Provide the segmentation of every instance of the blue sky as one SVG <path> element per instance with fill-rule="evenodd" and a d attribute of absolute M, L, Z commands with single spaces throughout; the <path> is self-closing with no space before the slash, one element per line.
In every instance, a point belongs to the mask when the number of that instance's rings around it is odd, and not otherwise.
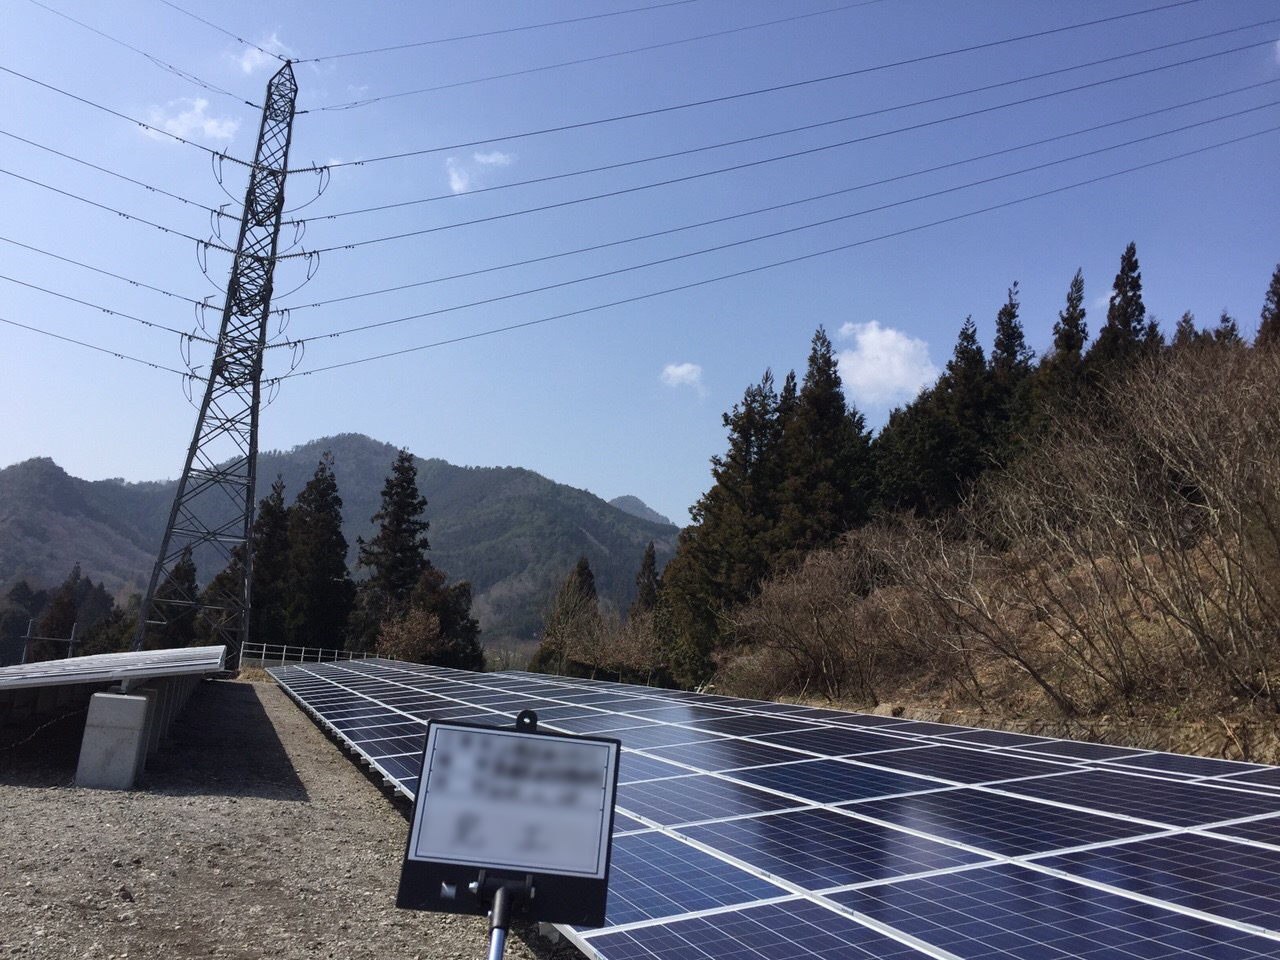
<path fill-rule="evenodd" d="M 1090 330 L 1097 330 L 1124 245 L 1137 242 L 1147 304 L 1166 330 L 1188 309 L 1206 326 L 1227 309 L 1251 335 L 1279 249 L 1280 10 L 1272 0 L 1016 2 L 765 0 L 574 0 L 354 4 L 132 0 L 109 6 L 65 0 L 5 0 L 0 52 L 0 406 L 0 466 L 46 455 L 83 478 L 161 479 L 179 474 L 196 416 L 182 370 L 208 366 L 208 347 L 182 345 L 206 296 L 205 324 L 215 331 L 231 258 L 208 247 L 214 208 L 238 215 L 246 169 L 211 156 L 251 159 L 267 79 L 289 56 L 300 84 L 286 200 L 289 259 L 277 268 L 274 337 L 307 342 L 270 352 L 266 376 L 279 379 L 261 419 L 261 448 L 287 448 L 323 435 L 355 431 L 462 465 L 520 465 L 607 498 L 633 493 L 678 523 L 710 482 L 708 459 L 726 445 L 721 416 L 765 370 L 803 369 L 813 331 L 823 324 L 839 348 L 847 392 L 874 427 L 938 373 L 967 314 L 988 346 L 996 312 L 1017 280 L 1029 345 L 1043 351 L 1075 269 L 1084 269 Z"/>

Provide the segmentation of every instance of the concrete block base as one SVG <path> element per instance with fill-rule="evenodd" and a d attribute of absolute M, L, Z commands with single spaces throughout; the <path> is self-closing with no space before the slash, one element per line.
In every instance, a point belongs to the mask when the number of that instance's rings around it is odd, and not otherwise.
<path fill-rule="evenodd" d="M 148 727 L 149 697 L 109 693 L 93 694 L 88 712 L 75 780 L 76 786 L 112 789 L 131 789 L 145 759 L 149 731 Z"/>

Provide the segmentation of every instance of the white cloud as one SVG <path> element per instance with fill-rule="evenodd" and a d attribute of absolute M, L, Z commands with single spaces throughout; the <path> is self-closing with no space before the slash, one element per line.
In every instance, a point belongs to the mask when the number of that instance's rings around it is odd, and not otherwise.
<path fill-rule="evenodd" d="M 663 370 L 660 378 L 664 384 L 673 388 L 689 387 L 695 390 L 699 396 L 706 396 L 707 391 L 702 382 L 702 369 L 700 365 L 686 362 L 678 364 L 668 364 Z"/>
<path fill-rule="evenodd" d="M 496 151 L 485 153 L 481 153 L 477 152 L 473 154 L 473 160 L 477 163 L 483 166 L 496 166 L 503 167 L 510 166 L 515 160 L 515 155 Z"/>
<path fill-rule="evenodd" d="M 256 46 L 246 48 L 243 53 L 234 59 L 244 74 L 250 75 L 266 67 L 279 67 L 280 63 L 279 57 L 270 54 L 291 58 L 295 57 L 293 51 L 279 40 L 277 33 L 273 32 L 269 38 Z"/>
<path fill-rule="evenodd" d="M 186 140 L 196 133 L 208 139 L 229 141 L 234 137 L 241 121 L 234 118 L 221 118 L 208 115 L 208 101 L 203 98 L 182 98 L 169 102 L 164 108 L 154 106 L 149 109 L 149 125 Z M 147 131 L 152 137 L 158 136 L 153 132 Z"/>
<path fill-rule="evenodd" d="M 489 169 L 511 166 L 516 160 L 516 155 L 497 151 L 484 153 L 474 152 L 469 159 L 450 156 L 446 159 L 445 164 L 450 190 L 455 194 L 464 193 L 479 186 L 484 172 Z"/>
<path fill-rule="evenodd" d="M 448 157 L 445 162 L 451 191 L 456 194 L 466 192 L 471 187 L 472 176 L 463 162 L 454 157 Z"/>
<path fill-rule="evenodd" d="M 885 407 L 911 400 L 922 388 L 935 381 L 939 372 L 929 359 L 927 342 L 894 329 L 880 326 L 877 321 L 866 323 L 845 323 L 837 335 L 842 340 L 852 340 L 852 347 L 839 352 L 838 359 L 841 374 L 846 389 L 858 405 Z"/>

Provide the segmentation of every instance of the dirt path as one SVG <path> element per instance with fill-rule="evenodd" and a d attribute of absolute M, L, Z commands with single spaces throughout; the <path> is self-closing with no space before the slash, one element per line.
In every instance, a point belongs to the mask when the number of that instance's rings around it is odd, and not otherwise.
<path fill-rule="evenodd" d="M 399 911 L 393 904 L 406 833 L 405 812 L 338 750 L 273 684 L 216 682 L 201 685 L 133 792 L 83 790 L 71 786 L 83 714 L 51 726 L 22 748 L 0 753 L 0 958 L 237 958 L 429 960 L 485 958 L 488 940 L 486 920 Z M 566 943 L 555 947 L 527 930 L 513 932 L 505 955 L 515 960 L 582 957 Z"/>

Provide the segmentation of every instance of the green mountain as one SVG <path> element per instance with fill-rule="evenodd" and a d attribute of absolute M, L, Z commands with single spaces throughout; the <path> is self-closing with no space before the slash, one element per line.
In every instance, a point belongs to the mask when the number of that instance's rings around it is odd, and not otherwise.
<path fill-rule="evenodd" d="M 459 467 L 439 459 L 417 459 L 419 487 L 428 500 L 430 557 L 452 579 L 472 582 L 475 608 L 488 647 L 529 643 L 540 629 L 543 605 L 582 554 L 589 558 L 601 598 L 621 610 L 629 606 L 645 545 L 653 539 L 661 566 L 674 552 L 677 528 L 632 515 L 593 495 L 520 468 Z M 77 561 L 86 575 L 119 595 L 146 587 L 177 482 L 126 483 L 118 480 L 86 481 L 71 477 L 51 460 L 42 457 L 0 470 L 0 588 L 24 577 L 34 585 L 57 585 Z M 351 546 L 349 559 L 356 576 L 356 539 L 374 532 L 370 518 L 378 508 L 383 484 L 398 449 L 356 433 L 316 440 L 288 451 L 261 452 L 258 463 L 259 495 L 266 493 L 277 474 L 284 479 L 288 502 L 300 491 L 326 449 L 334 455 L 334 470 L 344 502 L 344 531 Z M 201 568 L 202 582 L 218 571 Z"/>

